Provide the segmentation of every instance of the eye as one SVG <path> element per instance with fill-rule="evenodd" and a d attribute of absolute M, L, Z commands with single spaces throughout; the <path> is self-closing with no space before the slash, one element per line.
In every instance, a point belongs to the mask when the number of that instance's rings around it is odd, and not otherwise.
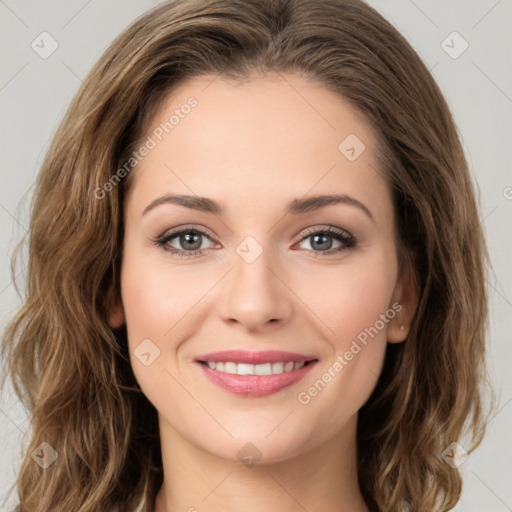
<path fill-rule="evenodd" d="M 345 231 L 338 228 L 331 227 L 327 227 L 322 229 L 315 228 L 308 230 L 299 243 L 306 241 L 309 241 L 309 245 L 313 248 L 308 251 L 315 253 L 315 256 L 319 254 L 324 255 L 329 255 L 353 248 L 357 245 L 357 239 Z M 340 246 L 333 248 L 333 239 L 339 242 Z"/>
<path fill-rule="evenodd" d="M 203 252 L 204 248 L 200 249 L 204 237 L 205 239 L 211 240 L 207 233 L 195 228 L 183 228 L 178 230 L 174 230 L 166 233 L 157 238 L 154 242 L 159 246 L 163 247 L 167 251 L 180 257 L 192 257 L 198 255 Z M 176 239 L 174 243 L 170 243 Z"/>
<path fill-rule="evenodd" d="M 212 247 L 200 248 L 204 239 L 211 240 L 210 236 L 205 232 L 196 228 L 185 227 L 180 229 L 175 229 L 165 233 L 154 240 L 155 244 L 174 255 L 181 257 L 193 257 L 201 255 L 205 250 Z M 329 226 L 321 229 L 315 228 L 306 231 L 305 235 L 299 242 L 299 244 L 309 241 L 311 249 L 306 249 L 316 257 L 318 255 L 326 256 L 353 248 L 357 245 L 357 239 L 345 231 L 334 227 Z M 339 243 L 339 246 L 332 248 L 333 244 L 333 239 Z"/>

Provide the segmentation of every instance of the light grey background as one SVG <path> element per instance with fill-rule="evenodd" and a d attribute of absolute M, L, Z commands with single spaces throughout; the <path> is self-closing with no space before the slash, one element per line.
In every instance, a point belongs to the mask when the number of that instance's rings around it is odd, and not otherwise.
<path fill-rule="evenodd" d="M 404 34 L 432 71 L 446 96 L 460 130 L 472 173 L 480 189 L 481 221 L 487 234 L 496 277 L 489 281 L 491 320 L 489 339 L 491 372 L 500 401 L 484 442 L 461 466 L 465 483 L 462 499 L 454 510 L 472 512 L 497 512 L 512 511 L 512 372 L 508 369 L 511 363 L 512 295 L 510 260 L 512 245 L 512 115 L 512 0 L 413 0 L 371 0 L 370 4 L 375 7 Z M 90 68 L 113 38 L 137 16 L 158 3 L 150 0 L 37 0 L 0 0 L 0 33 L 1 43 L 0 88 L 1 128 L 0 247 L 2 255 L 0 271 L 0 325 L 1 329 L 20 304 L 9 272 L 11 251 L 28 226 L 28 205 L 33 182 L 53 134 L 70 100 Z M 22 443 L 26 441 L 27 415 L 8 387 L 0 402 L 0 433 L 5 442 L 0 446 L 0 500 L 6 494 L 21 460 L 20 453 Z M 46 30 L 58 43 L 56 51 L 45 59 L 30 47 L 34 39 L 42 47 L 40 34 Z M 23 266 L 16 270 L 23 284 L 26 270 Z M 469 46 L 460 56 L 454 58 L 464 47 L 464 39 Z M 51 41 L 46 38 L 45 49 L 49 50 Z"/>

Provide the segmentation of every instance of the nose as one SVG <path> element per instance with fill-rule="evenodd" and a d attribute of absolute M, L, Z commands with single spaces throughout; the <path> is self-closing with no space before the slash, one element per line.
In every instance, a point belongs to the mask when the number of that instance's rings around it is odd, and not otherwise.
<path fill-rule="evenodd" d="M 281 327 L 290 321 L 293 311 L 293 295 L 286 283 L 286 279 L 280 265 L 276 264 L 269 251 L 264 250 L 254 261 L 246 260 L 237 254 L 233 256 L 233 269 L 226 277 L 227 281 L 222 285 L 222 297 L 220 301 L 220 309 L 224 321 L 233 324 L 238 324 L 248 331 L 255 332 Z"/>

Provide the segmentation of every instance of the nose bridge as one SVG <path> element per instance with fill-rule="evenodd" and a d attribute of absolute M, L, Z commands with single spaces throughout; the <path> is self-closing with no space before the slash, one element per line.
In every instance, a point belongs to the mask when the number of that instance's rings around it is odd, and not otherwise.
<path fill-rule="evenodd" d="M 223 315 L 225 319 L 235 320 L 249 328 L 254 329 L 261 327 L 269 322 L 284 321 L 291 313 L 290 295 L 286 288 L 278 277 L 279 272 L 273 252 L 269 247 L 263 247 L 254 236 L 247 236 L 235 249 L 233 256 L 234 269 L 230 277 L 229 285 L 223 297 Z M 270 237 L 266 237 L 267 242 Z"/>

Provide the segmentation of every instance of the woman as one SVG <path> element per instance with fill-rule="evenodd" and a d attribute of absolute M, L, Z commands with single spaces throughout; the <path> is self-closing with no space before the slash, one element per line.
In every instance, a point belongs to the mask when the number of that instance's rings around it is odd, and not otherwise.
<path fill-rule="evenodd" d="M 27 300 L 6 331 L 2 345 L 17 392 L 31 412 L 32 436 L 17 482 L 21 511 L 188 510 L 444 511 L 453 508 L 461 493 L 460 459 L 479 445 L 485 432 L 482 392 L 487 314 L 484 281 L 486 252 L 470 177 L 452 117 L 437 84 L 405 39 L 372 8 L 359 0 L 306 1 L 181 0 L 164 3 L 138 19 L 114 41 L 87 77 L 58 129 L 38 177 L 29 232 L 30 252 Z"/>

